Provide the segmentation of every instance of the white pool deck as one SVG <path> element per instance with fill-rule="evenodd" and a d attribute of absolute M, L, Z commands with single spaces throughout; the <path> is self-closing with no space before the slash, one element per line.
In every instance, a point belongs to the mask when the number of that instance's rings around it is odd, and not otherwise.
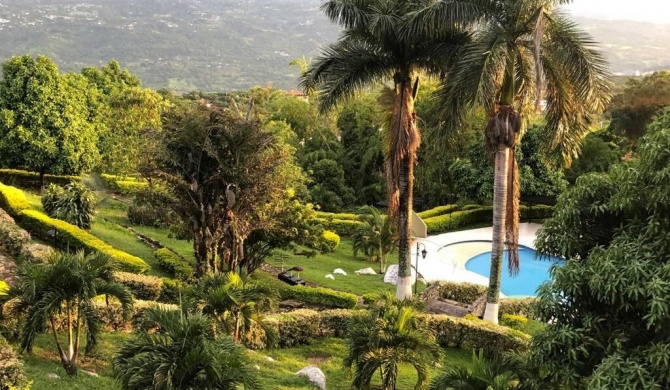
<path fill-rule="evenodd" d="M 425 238 L 418 238 L 412 247 L 412 265 L 416 267 L 416 242 L 424 244 L 428 254 L 425 259 L 420 258 L 418 262 L 418 271 L 428 282 L 441 280 L 445 281 L 466 282 L 488 286 L 488 278 L 465 269 L 465 263 L 471 258 L 477 255 L 491 250 L 492 227 L 446 233 Z M 541 225 L 533 223 L 522 223 L 519 227 L 519 244 L 534 249 L 536 234 Z M 485 242 L 467 242 L 469 241 L 487 241 Z"/>

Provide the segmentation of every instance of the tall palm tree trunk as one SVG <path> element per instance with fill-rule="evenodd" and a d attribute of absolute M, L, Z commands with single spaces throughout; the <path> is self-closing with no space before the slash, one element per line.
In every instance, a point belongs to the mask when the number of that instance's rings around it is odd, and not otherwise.
<path fill-rule="evenodd" d="M 411 217 L 413 197 L 412 195 L 413 185 L 413 163 L 411 158 L 408 156 L 403 159 L 400 167 L 399 184 L 398 227 L 399 225 L 399 263 L 396 296 L 399 299 L 412 299 L 411 276 Z"/>
<path fill-rule="evenodd" d="M 500 144 L 495 154 L 494 181 L 493 216 L 492 251 L 490 268 L 489 285 L 486 307 L 483 319 L 498 324 L 499 300 L 501 284 L 503 253 L 505 245 L 506 228 L 505 223 L 507 211 L 507 207 L 509 167 L 508 165 L 510 148 L 504 144 Z"/>

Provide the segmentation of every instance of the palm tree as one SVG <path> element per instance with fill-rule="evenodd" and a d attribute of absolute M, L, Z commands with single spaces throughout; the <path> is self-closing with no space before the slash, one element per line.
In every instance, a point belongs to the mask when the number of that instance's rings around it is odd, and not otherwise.
<path fill-rule="evenodd" d="M 484 357 L 483 350 L 478 353 L 473 352 L 471 367 L 465 367 L 457 366 L 448 368 L 431 382 L 427 390 L 446 390 L 450 389 L 459 390 L 503 390 L 518 389 L 520 384 L 518 376 L 499 358 L 494 358 L 489 360 Z"/>
<path fill-rule="evenodd" d="M 216 339 L 211 328 L 211 320 L 200 314 L 184 314 L 178 310 L 171 310 L 161 307 L 154 307 L 147 311 L 146 318 L 158 327 L 158 331 L 154 333 L 139 332 L 123 344 L 113 360 L 114 375 L 120 383 L 123 390 L 143 390 L 148 389 L 181 390 L 201 389 L 206 390 L 233 390 L 242 385 L 244 389 L 259 389 L 260 385 L 246 358 L 244 349 L 237 345 L 228 337 Z"/>
<path fill-rule="evenodd" d="M 411 300 L 397 300 L 390 294 L 385 296 L 365 314 L 354 316 L 349 325 L 348 338 L 348 353 L 343 362 L 344 368 L 353 372 L 352 388 L 361 389 L 369 389 L 373 376 L 379 371 L 383 390 L 395 390 L 399 364 L 406 363 L 411 364 L 417 372 L 418 378 L 415 389 L 423 388 L 427 382 L 428 367 L 439 359 L 441 350 L 433 334 L 419 316 L 418 303 Z"/>
<path fill-rule="evenodd" d="M 389 122 L 386 127 L 384 144 L 388 194 L 389 216 L 398 223 L 399 246 L 399 274 L 396 296 L 401 299 L 412 298 L 410 261 L 411 231 L 410 220 L 411 216 L 414 178 L 413 174 L 420 138 L 414 104 L 418 89 L 420 72 L 439 73 L 453 53 L 456 42 L 460 42 L 465 36 L 459 32 L 441 28 L 427 34 L 407 30 L 410 15 L 420 9 L 418 2 L 399 0 L 327 0 L 321 8 L 330 20 L 342 26 L 343 31 L 339 40 L 325 48 L 320 56 L 314 59 L 301 82 L 303 88 L 314 88 L 318 93 L 320 111 L 326 111 L 363 89 L 385 81 L 392 82 L 394 101 Z"/>
<path fill-rule="evenodd" d="M 510 273 L 518 272 L 518 231 L 519 177 L 513 152 L 530 113 L 539 110 L 543 98 L 547 101 L 544 109 L 546 145 L 552 156 L 567 165 L 579 151 L 581 141 L 590 130 L 594 115 L 602 111 L 610 96 L 607 65 L 601 54 L 593 48 L 594 42 L 554 6 L 570 0 L 463 0 L 459 3 L 469 3 L 480 11 L 482 16 L 469 42 L 465 44 L 447 74 L 439 94 L 445 114 L 444 132 L 461 125 L 469 109 L 480 105 L 491 115 L 485 131 L 487 145 L 494 155 L 495 170 L 492 251 L 490 282 L 484 318 L 497 323 L 503 251 L 506 244 L 509 250 Z M 419 15 L 440 15 L 441 2 L 436 2 Z"/>
<path fill-rule="evenodd" d="M 359 230 L 352 236 L 353 240 L 353 251 L 355 257 L 361 251 L 372 261 L 378 260 L 380 263 L 380 273 L 386 272 L 386 257 L 395 250 L 397 243 L 397 236 L 394 231 L 391 221 L 383 216 L 379 210 L 370 206 L 365 206 L 360 209 L 360 213 L 356 219 L 365 223 L 364 228 Z"/>
<path fill-rule="evenodd" d="M 127 288 L 116 282 L 113 273 L 115 268 L 111 259 L 106 256 L 92 253 L 87 255 L 80 251 L 73 254 L 57 252 L 43 264 L 24 264 L 19 270 L 18 279 L 2 301 L 7 301 L 11 313 L 15 315 L 25 314 L 26 319 L 21 330 L 21 350 L 31 352 L 37 333 L 49 328 L 55 341 L 63 368 L 70 375 L 76 375 L 80 344 L 80 337 L 85 331 L 86 337 L 86 353 L 95 347 L 100 326 L 99 319 L 93 304 L 95 298 L 100 295 L 116 298 L 120 303 L 125 316 L 129 314 L 132 303 L 132 294 Z M 57 323 L 58 318 L 65 322 L 67 343 L 64 347 Z"/>
<path fill-rule="evenodd" d="M 274 307 L 278 298 L 277 292 L 266 285 L 251 281 L 248 276 L 243 275 L 233 272 L 225 273 L 210 273 L 200 279 L 194 289 L 191 297 L 196 308 L 204 314 L 212 318 L 227 332 L 232 335 L 235 342 L 239 342 L 242 335 L 249 331 L 254 324 L 261 327 L 268 335 L 272 336 L 271 329 L 266 326 L 263 320 L 263 313 L 267 312 Z"/>

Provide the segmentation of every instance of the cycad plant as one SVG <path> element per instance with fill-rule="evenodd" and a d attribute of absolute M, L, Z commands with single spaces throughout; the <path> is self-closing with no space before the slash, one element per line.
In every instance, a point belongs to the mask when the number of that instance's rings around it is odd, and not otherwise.
<path fill-rule="evenodd" d="M 233 390 L 241 387 L 247 390 L 259 389 L 260 385 L 247 360 L 244 349 L 235 344 L 229 336 L 215 338 L 210 319 L 200 314 L 185 314 L 178 310 L 172 310 L 161 307 L 155 307 L 148 310 L 145 316 L 149 322 L 159 329 L 153 333 L 139 332 L 123 344 L 113 359 L 114 375 L 123 390 L 143 390 L 150 389 L 173 390 Z"/>
<path fill-rule="evenodd" d="M 434 334 L 420 317 L 421 312 L 417 301 L 409 300 L 398 300 L 389 294 L 384 296 L 366 313 L 355 316 L 350 321 L 348 335 L 348 352 L 342 365 L 353 374 L 352 387 L 356 389 L 369 389 L 374 376 L 378 373 L 381 378 L 381 390 L 395 390 L 397 385 L 399 364 L 403 363 L 410 364 L 417 371 L 418 379 L 414 389 L 421 389 L 426 385 L 428 378 L 428 367 L 439 359 L 441 351 Z"/>
<path fill-rule="evenodd" d="M 225 273 L 211 273 L 202 277 L 194 288 L 191 297 L 193 307 L 198 309 L 203 314 L 215 320 L 216 324 L 233 337 L 234 342 L 239 342 L 242 336 L 254 325 L 261 327 L 268 335 L 272 336 L 272 331 L 265 325 L 263 314 L 271 310 L 276 304 L 278 297 L 277 292 L 268 286 L 251 280 L 247 275 L 243 275 L 233 272 Z"/>
<path fill-rule="evenodd" d="M 354 256 L 361 252 L 372 261 L 379 261 L 381 274 L 386 272 L 386 262 L 388 255 L 396 249 L 398 238 L 394 231 L 393 225 L 390 220 L 383 215 L 378 209 L 370 206 L 365 206 L 360 209 L 360 213 L 357 218 L 360 221 L 364 222 L 363 228 L 356 231 L 352 237 L 353 241 L 353 248 Z"/>
<path fill-rule="evenodd" d="M 120 303 L 124 314 L 129 314 L 132 303 L 132 295 L 128 289 L 115 281 L 113 273 L 115 269 L 110 258 L 99 254 L 67 253 L 57 252 L 43 264 L 24 264 L 19 270 L 17 281 L 10 289 L 7 295 L 2 297 L 2 301 L 7 301 L 11 315 L 25 314 L 25 321 L 20 333 L 21 348 L 31 353 L 37 334 L 49 329 L 55 342 L 62 365 L 69 375 L 76 375 L 80 350 L 80 339 L 84 334 L 86 338 L 86 351 L 90 351 L 96 344 L 101 325 L 94 306 L 94 299 L 100 295 L 116 298 Z M 65 328 L 65 336 L 60 333 L 61 327 Z"/>
<path fill-rule="evenodd" d="M 95 212 L 94 208 L 96 199 L 94 193 L 81 183 L 72 182 L 63 187 L 51 184 L 45 190 L 41 200 L 45 212 L 51 217 L 63 220 L 84 229 L 89 230 L 92 224 Z"/>
<path fill-rule="evenodd" d="M 428 390 L 504 390 L 519 389 L 520 382 L 518 376 L 499 358 L 486 359 L 482 350 L 477 353 L 473 352 L 471 367 L 466 367 L 456 366 L 448 368 L 431 381 Z"/>
<path fill-rule="evenodd" d="M 461 0 L 450 2 L 467 4 L 482 14 L 469 43 L 465 44 L 452 64 L 439 93 L 445 115 L 445 132 L 463 124 L 464 115 L 473 107 L 482 107 L 491 115 L 485 130 L 487 147 L 493 152 L 495 165 L 492 252 L 490 282 L 485 319 L 497 323 L 503 251 L 505 244 L 509 248 L 510 273 L 518 270 L 519 175 L 514 157 L 514 148 L 520 140 L 524 125 L 533 112 L 539 112 L 544 101 L 545 134 L 547 151 L 559 161 L 568 164 L 579 151 L 582 139 L 590 132 L 595 115 L 602 111 L 610 96 L 607 63 L 596 49 L 594 42 L 555 6 L 570 0 Z M 438 15 L 446 2 L 434 2 L 420 15 Z"/>

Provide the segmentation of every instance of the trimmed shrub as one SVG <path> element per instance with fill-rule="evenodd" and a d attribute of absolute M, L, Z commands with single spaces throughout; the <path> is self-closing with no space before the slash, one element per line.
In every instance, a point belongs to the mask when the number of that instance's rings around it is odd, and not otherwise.
<path fill-rule="evenodd" d="M 439 206 L 432 209 L 427 210 L 417 213 L 420 218 L 425 219 L 453 212 L 459 210 L 459 206 L 454 204 Z"/>
<path fill-rule="evenodd" d="M 47 187 L 41 199 L 42 206 L 48 216 L 65 221 L 85 230 L 90 230 L 95 213 L 94 209 L 96 198 L 92 191 L 80 183 L 71 183 L 63 187 L 51 184 Z"/>
<path fill-rule="evenodd" d="M 348 237 L 354 235 L 355 232 L 363 228 L 364 226 L 363 222 L 355 220 L 349 220 L 329 219 L 317 218 L 317 220 L 324 228 L 324 229 L 336 232 L 338 235 Z"/>
<path fill-rule="evenodd" d="M 446 299 L 469 305 L 473 303 L 482 296 L 486 294 L 488 290 L 488 287 L 470 283 L 462 283 L 438 281 L 440 297 Z"/>
<path fill-rule="evenodd" d="M 354 294 L 318 287 L 308 287 L 299 285 L 295 286 L 289 287 L 282 291 L 280 293 L 282 299 L 295 299 L 306 303 L 336 308 L 353 308 L 357 306 L 358 302 L 358 297 Z"/>
<path fill-rule="evenodd" d="M 461 207 L 462 212 L 463 211 L 465 211 L 472 210 L 482 208 L 482 206 L 481 205 L 473 204 L 468 204 Z"/>
<path fill-rule="evenodd" d="M 21 254 L 18 258 L 34 263 L 42 263 L 55 251 L 52 247 L 38 243 L 34 243 L 23 246 Z"/>
<path fill-rule="evenodd" d="M 26 198 L 24 193 L 19 189 L 15 187 L 7 186 L 1 183 L 0 184 L 0 207 L 7 211 L 11 216 L 16 217 L 22 210 L 30 209 L 30 205 Z"/>
<path fill-rule="evenodd" d="M 40 187 L 39 173 L 12 169 L 0 169 L 0 181 L 6 184 L 23 188 L 35 189 L 39 189 Z M 44 178 L 45 180 L 45 184 L 52 183 L 61 185 L 65 185 L 73 181 L 80 181 L 82 177 L 69 175 L 59 175 L 45 174 Z"/>
<path fill-rule="evenodd" d="M 116 192 L 126 195 L 135 193 L 144 190 L 148 187 L 148 183 L 144 179 L 132 177 L 124 177 L 107 174 L 101 174 L 100 177 L 107 186 L 107 187 Z"/>
<path fill-rule="evenodd" d="M 23 364 L 13 349 L 1 335 L 0 337 L 0 389 L 21 389 L 28 384 L 27 383 L 24 373 Z"/>
<path fill-rule="evenodd" d="M 154 255 L 157 260 L 160 267 L 168 273 L 182 280 L 188 279 L 194 273 L 194 269 L 189 263 L 167 248 L 162 248 L 155 251 Z"/>
<path fill-rule="evenodd" d="M 16 259 L 20 257 L 23 252 L 23 248 L 30 242 L 30 234 L 18 226 L 12 217 L 7 214 L 4 210 L 0 209 L 0 247 L 3 251 Z"/>
<path fill-rule="evenodd" d="M 524 205 L 520 205 L 520 217 L 522 221 L 531 219 L 534 220 L 539 220 L 549 218 L 553 215 L 554 207 L 546 205 L 535 205 L 531 207 L 528 207 Z"/>
<path fill-rule="evenodd" d="M 524 316 L 520 315 L 503 314 L 499 321 L 500 325 L 507 326 L 514 329 L 518 330 L 522 330 L 522 329 L 528 322 L 528 318 Z"/>
<path fill-rule="evenodd" d="M 136 299 L 153 301 L 158 299 L 162 290 L 162 280 L 159 278 L 154 276 L 142 275 L 124 272 L 118 272 L 114 274 L 117 281 L 129 288 L 133 295 Z"/>
<path fill-rule="evenodd" d="M 340 242 L 340 236 L 336 233 L 328 230 L 324 230 L 322 234 L 322 241 L 319 249 L 324 252 L 334 252 L 337 247 L 339 246 Z"/>
<path fill-rule="evenodd" d="M 428 228 L 428 232 L 431 234 L 436 234 L 445 232 L 466 226 L 479 223 L 490 222 L 492 221 L 492 207 L 486 206 L 478 209 L 462 211 L 457 211 L 450 214 L 447 214 L 425 219 L 424 221 Z"/>
<path fill-rule="evenodd" d="M 87 232 L 64 221 L 51 218 L 40 212 L 33 210 L 23 210 L 18 217 L 20 224 L 36 236 L 46 241 L 53 241 L 54 237 L 49 233 L 53 228 L 57 233 L 56 240 L 59 245 L 68 247 L 75 250 L 80 249 L 87 251 L 95 251 L 109 256 L 116 261 L 121 271 L 137 273 L 146 273 L 149 268 L 148 264 L 141 259 L 113 247 Z"/>
<path fill-rule="evenodd" d="M 533 304 L 537 302 L 537 298 L 506 298 L 500 300 L 499 312 L 499 316 L 508 315 L 519 315 L 524 316 L 528 318 L 535 319 Z"/>
<path fill-rule="evenodd" d="M 160 295 L 158 301 L 166 303 L 179 304 L 180 300 L 188 293 L 192 286 L 182 281 L 168 278 L 161 278 L 162 281 Z"/>
<path fill-rule="evenodd" d="M 358 217 L 358 214 L 348 213 L 335 213 L 316 211 L 315 213 L 318 219 L 331 219 L 344 220 L 352 220 L 356 221 Z"/>
<path fill-rule="evenodd" d="M 368 305 L 374 303 L 380 299 L 380 294 L 376 293 L 366 293 L 362 295 L 363 303 Z"/>
<path fill-rule="evenodd" d="M 332 310 L 327 310 L 319 312 L 320 315 L 319 320 L 319 335 L 322 337 L 345 337 L 348 331 L 348 325 L 351 318 L 359 311 L 355 310 L 334 309 Z"/>

